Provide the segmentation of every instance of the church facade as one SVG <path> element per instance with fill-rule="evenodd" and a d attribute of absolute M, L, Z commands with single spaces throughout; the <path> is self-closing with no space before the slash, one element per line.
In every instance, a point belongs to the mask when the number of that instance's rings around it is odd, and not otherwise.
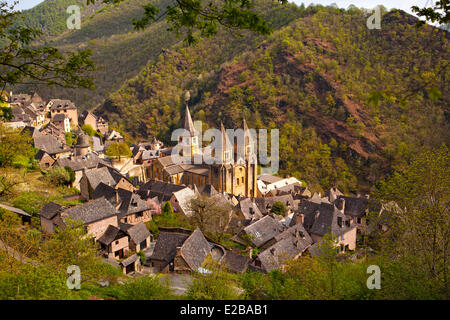
<path fill-rule="evenodd" d="M 199 189 L 211 184 L 218 191 L 238 196 L 257 197 L 257 164 L 254 149 L 254 140 L 244 119 L 243 127 L 238 131 L 241 135 L 240 139 L 228 135 L 222 123 L 219 136 L 220 142 L 213 138 L 211 145 L 201 148 L 199 142 L 201 138 L 198 132 L 194 127 L 188 107 L 186 107 L 184 126 L 184 133 L 179 137 L 177 150 L 171 155 L 159 158 L 152 162 L 148 171 L 150 179 L 158 180 L 175 184 L 194 185 Z M 207 158 L 215 161 L 203 161 Z"/>

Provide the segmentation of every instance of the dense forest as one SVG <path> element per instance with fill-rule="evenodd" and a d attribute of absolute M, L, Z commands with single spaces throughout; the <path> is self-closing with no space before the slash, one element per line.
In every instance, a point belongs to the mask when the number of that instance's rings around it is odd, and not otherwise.
<path fill-rule="evenodd" d="M 184 92 L 190 91 L 189 103 L 194 119 L 206 121 L 208 125 L 217 127 L 222 120 L 228 128 L 240 126 L 243 117 L 253 128 L 280 128 L 281 173 L 297 176 L 318 190 L 337 185 L 346 192 L 355 192 L 375 183 L 382 176 L 409 159 L 422 146 L 435 147 L 448 140 L 448 117 L 449 95 L 447 86 L 449 53 L 447 33 L 431 27 L 417 28 L 415 18 L 401 11 L 384 12 L 381 30 L 369 30 L 366 26 L 367 15 L 359 9 L 344 10 L 318 6 L 305 8 L 294 6 L 265 10 L 275 25 L 288 24 L 268 37 L 259 37 L 249 33 L 241 37 L 224 31 L 211 39 L 205 39 L 195 46 L 187 48 L 181 45 L 163 51 L 156 62 L 152 62 L 138 75 L 113 94 L 95 110 L 135 137 L 155 136 L 169 143 L 171 131 L 179 126 L 183 114 Z"/>

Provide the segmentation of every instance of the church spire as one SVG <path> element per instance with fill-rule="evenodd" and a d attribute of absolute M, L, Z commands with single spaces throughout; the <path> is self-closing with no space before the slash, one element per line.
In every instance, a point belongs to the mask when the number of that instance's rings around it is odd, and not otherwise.
<path fill-rule="evenodd" d="M 185 129 L 193 136 L 197 135 L 197 131 L 194 127 L 193 123 L 188 106 L 186 103 L 185 118 L 184 125 L 184 129 Z"/>

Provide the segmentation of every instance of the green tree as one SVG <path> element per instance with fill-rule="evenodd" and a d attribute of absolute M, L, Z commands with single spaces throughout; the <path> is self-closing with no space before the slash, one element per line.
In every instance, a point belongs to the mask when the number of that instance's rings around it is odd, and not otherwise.
<path fill-rule="evenodd" d="M 92 136 L 96 135 L 97 132 L 93 128 L 90 124 L 86 124 L 82 125 L 81 129 L 88 135 L 92 137 Z"/>
<path fill-rule="evenodd" d="M 120 161 L 121 156 L 127 157 L 131 157 L 132 153 L 130 149 L 126 143 L 121 143 L 115 142 L 106 148 L 106 152 L 105 152 L 108 157 L 118 157 Z"/>
<path fill-rule="evenodd" d="M 448 271 L 450 248 L 449 244 L 450 234 L 450 217 L 449 213 L 450 199 L 450 155 L 446 146 L 442 145 L 439 149 L 430 150 L 424 150 L 415 156 L 411 162 L 401 167 L 388 179 L 379 183 L 376 197 L 383 201 L 393 201 L 396 205 L 388 207 L 385 214 L 391 237 L 386 241 L 381 242 L 382 251 L 387 254 L 395 260 L 401 259 L 404 267 L 414 274 L 425 275 L 430 291 L 439 292 L 449 297 Z"/>
<path fill-rule="evenodd" d="M 415 6 L 412 7 L 412 11 L 416 13 L 420 17 L 424 17 L 428 21 L 433 22 L 437 22 L 441 24 L 446 24 L 450 22 L 450 14 L 449 16 L 450 8 L 450 0 L 436 0 L 432 2 L 431 6 L 427 6 L 422 8 Z M 424 24 L 424 21 L 419 21 L 420 24 Z"/>
<path fill-rule="evenodd" d="M 143 6 L 144 10 L 143 16 L 138 19 L 133 19 L 132 23 L 136 29 L 143 29 L 152 23 L 165 18 L 169 25 L 168 30 L 173 32 L 177 35 L 185 34 L 185 42 L 192 44 L 197 42 L 199 36 L 211 37 L 217 33 L 220 26 L 233 30 L 249 30 L 261 34 L 270 34 L 272 30 L 268 22 L 259 14 L 254 9 L 254 3 L 247 0 L 226 0 L 222 2 L 210 2 L 199 0 L 178 0 L 169 4 L 162 12 L 156 5 L 149 3 Z M 102 0 L 106 3 L 117 3 L 122 0 Z M 286 4 L 288 0 L 276 0 L 282 4 Z M 88 4 L 96 2 L 94 0 L 87 0 Z"/>
<path fill-rule="evenodd" d="M 277 202 L 274 202 L 270 211 L 275 214 L 283 216 L 285 215 L 287 209 L 284 203 L 280 201 L 275 201 Z"/>
<path fill-rule="evenodd" d="M 52 268 L 57 271 L 66 272 L 68 266 L 72 265 L 76 265 L 80 268 L 82 279 L 88 281 L 92 281 L 97 280 L 105 276 L 104 272 L 105 268 L 104 263 L 97 254 L 97 244 L 93 242 L 91 237 L 87 236 L 87 232 L 82 222 L 69 219 L 64 220 L 66 227 L 61 229 L 57 228 L 56 232 L 51 235 L 49 239 L 44 242 L 41 246 L 37 260 Z"/>
<path fill-rule="evenodd" d="M 7 126 L 0 122 L 0 166 L 3 167 L 9 166 L 13 164 L 15 158 L 19 155 L 29 158 L 33 157 L 35 152 L 32 146 L 32 140 L 29 134 L 25 133 L 22 133 L 18 130 Z"/>
<path fill-rule="evenodd" d="M 69 185 L 71 182 L 71 175 L 65 168 L 57 166 L 53 168 L 47 173 L 46 177 L 50 183 L 60 186 L 65 185 Z"/>
<path fill-rule="evenodd" d="M 66 132 L 65 137 L 66 143 L 68 146 L 72 146 L 73 144 L 73 140 L 72 133 L 70 132 Z"/>
<path fill-rule="evenodd" d="M 174 212 L 172 207 L 170 203 L 171 202 L 166 202 L 163 206 L 161 214 L 166 218 L 171 219 L 174 217 Z"/>

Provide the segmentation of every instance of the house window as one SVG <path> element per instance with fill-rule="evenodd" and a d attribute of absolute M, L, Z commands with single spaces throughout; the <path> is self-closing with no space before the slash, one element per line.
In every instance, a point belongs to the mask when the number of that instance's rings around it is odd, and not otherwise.
<path fill-rule="evenodd" d="M 244 183 L 244 177 L 241 177 L 241 183 Z"/>
<path fill-rule="evenodd" d="M 357 219 L 357 223 L 360 224 L 361 224 L 361 218 L 358 217 Z"/>
<path fill-rule="evenodd" d="M 239 178 L 236 179 L 236 184 L 239 185 Z"/>
<path fill-rule="evenodd" d="M 115 244 L 118 245 L 119 243 L 118 239 L 116 242 L 115 240 Z"/>
<path fill-rule="evenodd" d="M 142 250 L 146 248 L 147 246 L 147 239 L 146 239 L 140 243 L 140 249 Z"/>
<path fill-rule="evenodd" d="M 344 226 L 342 224 L 342 219 L 343 218 L 339 217 L 337 219 L 338 226 L 340 227 Z"/>

